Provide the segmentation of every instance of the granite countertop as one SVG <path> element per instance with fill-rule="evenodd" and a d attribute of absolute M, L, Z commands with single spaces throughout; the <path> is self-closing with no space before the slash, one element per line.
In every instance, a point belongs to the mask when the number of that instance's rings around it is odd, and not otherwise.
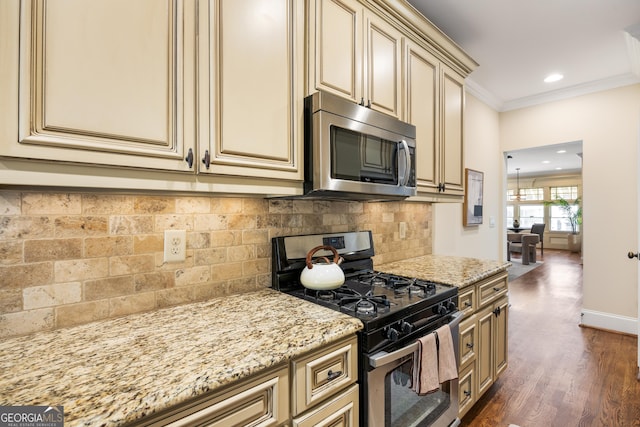
<path fill-rule="evenodd" d="M 512 264 L 507 262 L 453 256 L 433 255 L 426 255 L 399 261 L 377 265 L 376 270 L 387 273 L 413 277 L 461 287 L 467 286 L 485 278 L 505 270 Z"/>
<path fill-rule="evenodd" d="M 65 414 L 65 426 L 118 426 L 184 402 L 209 391 L 277 365 L 308 351 L 323 347 L 328 343 L 353 334 L 363 327 L 361 322 L 354 318 L 276 291 L 266 289 L 261 291 L 231 296 L 64 329 L 8 339 L 0 342 L 0 405 L 63 405 Z"/>

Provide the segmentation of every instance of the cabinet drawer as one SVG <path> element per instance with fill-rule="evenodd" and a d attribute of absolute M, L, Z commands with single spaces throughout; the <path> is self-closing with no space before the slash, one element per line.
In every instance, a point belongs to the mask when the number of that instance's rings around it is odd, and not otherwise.
<path fill-rule="evenodd" d="M 359 424 L 359 404 L 358 385 L 353 385 L 344 392 L 330 399 L 325 403 L 320 405 L 302 416 L 293 420 L 292 427 L 309 427 L 321 425 L 328 426 L 357 427 Z"/>
<path fill-rule="evenodd" d="M 280 425 L 289 419 L 289 368 L 285 366 L 278 370 L 267 373 L 224 392 L 199 399 L 135 424 L 136 427 L 144 426 L 161 427 L 159 426 L 182 427 L 197 425 L 205 425 L 213 427 L 226 427 L 232 425 Z"/>
<path fill-rule="evenodd" d="M 507 294 L 508 288 L 506 271 L 504 274 L 499 277 L 490 280 L 485 283 L 480 283 L 477 288 L 477 297 L 478 301 L 477 308 L 480 309 L 490 303 Z"/>
<path fill-rule="evenodd" d="M 293 373 L 294 377 L 292 395 L 292 412 L 295 416 L 353 383 L 357 380 L 357 339 L 353 338 L 332 346 L 325 350 L 293 361 Z"/>
<path fill-rule="evenodd" d="M 476 311 L 475 296 L 475 286 L 472 285 L 462 289 L 459 294 L 458 299 L 458 308 L 463 312 L 464 316 L 463 318 L 465 319 L 472 315 Z"/>
<path fill-rule="evenodd" d="M 463 368 L 471 362 L 476 359 L 476 345 L 478 337 L 476 318 L 476 316 L 474 315 L 460 323 L 459 330 L 459 335 L 460 337 L 459 342 L 460 368 Z"/>
<path fill-rule="evenodd" d="M 469 366 L 460 372 L 459 379 L 459 418 L 462 418 L 474 404 L 476 400 L 475 379 L 475 371 L 476 361 L 474 360 Z"/>

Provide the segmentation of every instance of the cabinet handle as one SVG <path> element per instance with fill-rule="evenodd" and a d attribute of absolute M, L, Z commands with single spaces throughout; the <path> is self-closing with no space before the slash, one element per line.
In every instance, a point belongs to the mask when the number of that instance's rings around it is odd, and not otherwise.
<path fill-rule="evenodd" d="M 463 392 L 466 397 L 470 397 L 471 396 L 471 392 L 468 390 L 464 390 L 464 392 Z"/>
<path fill-rule="evenodd" d="M 344 373 L 341 371 L 334 372 L 330 370 L 329 369 L 327 376 L 327 380 L 330 381 L 331 381 L 341 376 Z"/>
<path fill-rule="evenodd" d="M 501 288 L 497 287 L 493 287 L 493 289 L 496 293 L 497 292 L 501 291 Z"/>
<path fill-rule="evenodd" d="M 472 343 L 467 343 L 466 346 L 467 348 L 472 349 L 474 346 L 474 344 Z"/>
<path fill-rule="evenodd" d="M 464 304 L 465 307 L 470 307 L 472 306 L 471 302 L 467 301 L 465 301 Z"/>
<path fill-rule="evenodd" d="M 206 167 L 207 171 L 210 167 L 210 155 L 208 150 L 205 150 L 205 153 L 203 159 L 202 157 L 202 162 Z"/>
<path fill-rule="evenodd" d="M 493 313 L 496 317 L 500 315 L 501 311 L 500 307 L 497 307 L 493 312 Z"/>
<path fill-rule="evenodd" d="M 368 100 L 367 104 L 367 108 L 371 108 L 371 100 Z"/>
<path fill-rule="evenodd" d="M 191 148 L 189 148 L 188 153 L 186 158 L 185 156 L 185 160 L 190 168 L 194 167 L 193 166 L 194 161 L 194 157 L 193 152 Z"/>
<path fill-rule="evenodd" d="M 365 105 L 364 100 L 364 98 L 362 97 L 360 102 L 359 105 L 363 106 Z"/>

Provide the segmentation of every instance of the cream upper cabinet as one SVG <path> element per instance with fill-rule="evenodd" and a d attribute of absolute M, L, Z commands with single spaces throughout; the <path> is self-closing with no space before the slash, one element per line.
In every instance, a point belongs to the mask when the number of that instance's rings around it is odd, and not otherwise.
<path fill-rule="evenodd" d="M 267 2 L 260 0 L 217 0 L 200 2 L 199 89 L 199 172 L 212 174 L 302 180 L 302 132 L 304 49 L 304 12 L 302 3 L 294 0 L 275 0 Z"/>
<path fill-rule="evenodd" d="M 402 38 L 402 33 L 387 22 L 372 12 L 366 11 L 365 18 L 366 50 L 365 55 L 365 78 L 363 82 L 365 89 L 360 101 L 371 108 L 398 118 L 402 118 L 401 102 Z"/>
<path fill-rule="evenodd" d="M 406 88 L 407 109 L 406 120 L 416 126 L 416 172 L 417 184 L 420 191 L 437 192 L 440 181 L 439 173 L 440 169 L 439 161 L 440 157 L 439 130 L 438 122 L 439 116 L 438 100 L 439 80 L 439 61 L 422 47 L 412 42 L 407 42 L 405 51 L 406 57 Z"/>
<path fill-rule="evenodd" d="M 423 47 L 411 41 L 405 43 L 406 71 L 406 120 L 416 126 L 417 185 L 420 193 L 453 196 L 458 198 L 464 194 L 463 137 L 464 79 L 449 68 Z"/>
<path fill-rule="evenodd" d="M 328 91 L 374 109 L 396 117 L 401 117 L 402 96 L 401 91 L 402 52 L 401 47 L 403 36 L 401 32 L 380 16 L 364 8 L 360 2 L 353 0 L 309 0 L 308 35 L 308 93 L 313 93 L 316 89 Z"/>
<path fill-rule="evenodd" d="M 45 0 L 29 1 L 20 1 L 19 50 L 15 61 L 2 65 L 17 67 L 19 79 L 19 90 L 16 98 L 5 99 L 5 107 L 18 111 L 17 138 L 0 143 L 0 155 L 15 157 L 82 163 L 190 171 L 194 170 L 185 159 L 195 150 L 192 124 L 195 94 L 194 81 L 195 4 L 189 1 L 127 0 Z"/>
<path fill-rule="evenodd" d="M 307 70 L 309 83 L 308 94 L 321 89 L 349 99 L 355 102 L 360 102 L 361 96 L 363 37 L 362 31 L 363 7 L 357 0 L 308 0 L 308 66 Z"/>
<path fill-rule="evenodd" d="M 440 161 L 442 169 L 440 174 L 441 180 L 441 190 L 444 194 L 459 195 L 464 195 L 463 137 L 464 93 L 464 78 L 442 64 L 441 69 L 441 107 L 442 111 L 441 124 L 441 142 L 442 152 Z"/>

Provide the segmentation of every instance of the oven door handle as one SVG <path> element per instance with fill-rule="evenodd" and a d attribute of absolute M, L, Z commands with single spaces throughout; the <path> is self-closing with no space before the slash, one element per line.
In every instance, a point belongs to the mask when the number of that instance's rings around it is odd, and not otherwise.
<path fill-rule="evenodd" d="M 368 357 L 370 366 L 374 368 L 380 367 L 392 362 L 400 359 L 418 350 L 419 343 L 415 341 L 410 344 L 402 348 L 391 353 L 381 351 L 369 357 Z M 448 324 L 452 330 L 458 326 L 464 314 L 463 312 L 459 311 L 453 315 L 451 320 Z"/>

